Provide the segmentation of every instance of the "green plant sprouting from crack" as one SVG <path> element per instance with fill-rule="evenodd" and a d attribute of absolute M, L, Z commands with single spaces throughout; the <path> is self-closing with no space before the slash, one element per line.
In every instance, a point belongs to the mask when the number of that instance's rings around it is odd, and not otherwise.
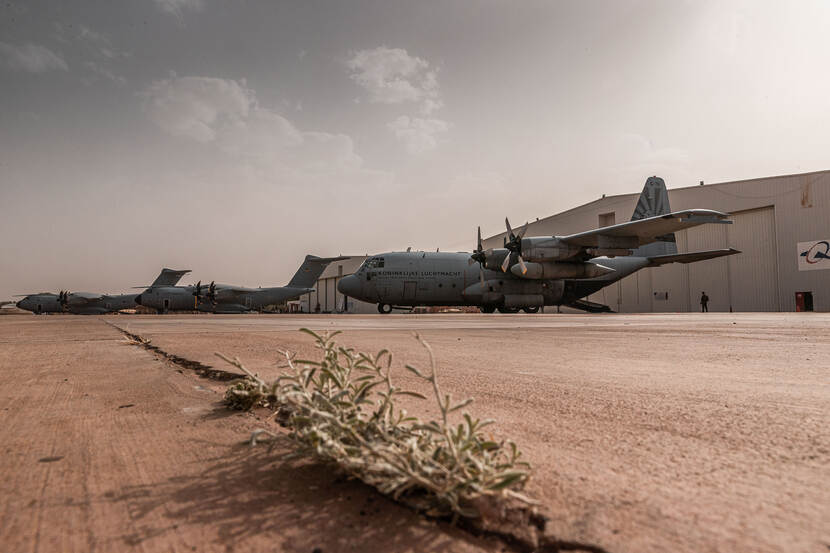
<path fill-rule="evenodd" d="M 287 373 L 268 384 L 243 366 L 239 359 L 217 355 L 246 373 L 249 377 L 233 384 L 226 393 L 226 403 L 233 408 L 248 409 L 258 404 L 276 410 L 278 420 L 289 429 L 289 435 L 297 447 L 296 455 L 306 455 L 335 464 L 350 475 L 376 488 L 381 492 L 435 516 L 477 517 L 486 503 L 510 498 L 529 505 L 536 503 L 521 492 L 529 476 L 529 466 L 520 460 L 521 454 L 513 442 L 488 439 L 481 431 L 494 421 L 476 419 L 461 410 L 471 403 L 471 398 L 454 404 L 451 395 L 441 392 L 433 350 L 419 335 L 415 336 L 429 354 L 431 371 L 427 374 L 408 364 L 405 369 L 431 385 L 440 413 L 440 420 L 422 421 L 398 406 L 400 398 L 407 396 L 425 400 L 422 394 L 401 389 L 393 383 L 391 372 L 392 354 L 386 349 L 373 356 L 340 346 L 333 340 L 340 332 L 316 333 L 307 329 L 300 329 L 314 338 L 316 348 L 323 354 L 320 361 L 298 360 L 285 351 Z M 276 438 L 276 433 L 258 429 L 251 438 L 253 444 L 265 437 Z M 457 425 L 450 421 L 456 417 L 461 421 Z"/>

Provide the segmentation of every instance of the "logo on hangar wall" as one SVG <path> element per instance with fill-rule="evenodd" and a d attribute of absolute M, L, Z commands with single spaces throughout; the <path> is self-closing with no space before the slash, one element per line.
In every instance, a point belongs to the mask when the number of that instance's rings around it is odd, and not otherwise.
<path fill-rule="evenodd" d="M 799 253 L 798 262 L 798 267 L 800 271 L 809 270 L 830 269 L 830 240 L 818 240 L 820 241 L 802 242 L 797 244 Z"/>

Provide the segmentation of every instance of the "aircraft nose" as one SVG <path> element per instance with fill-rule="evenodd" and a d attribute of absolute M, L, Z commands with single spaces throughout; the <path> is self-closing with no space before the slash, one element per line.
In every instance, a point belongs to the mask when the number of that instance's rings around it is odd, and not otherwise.
<path fill-rule="evenodd" d="M 339 292 L 346 296 L 356 297 L 359 293 L 360 290 L 359 281 L 357 277 L 353 275 L 349 275 L 340 279 L 337 288 Z"/>

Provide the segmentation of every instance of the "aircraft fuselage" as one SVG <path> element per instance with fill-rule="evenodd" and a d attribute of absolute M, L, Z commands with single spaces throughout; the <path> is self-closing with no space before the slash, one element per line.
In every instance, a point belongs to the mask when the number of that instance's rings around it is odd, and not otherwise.
<path fill-rule="evenodd" d="M 590 294 L 648 265 L 648 259 L 640 257 L 595 258 L 587 262 L 610 268 L 615 270 L 598 278 L 573 280 L 565 279 L 533 279 L 521 278 L 511 273 L 497 270 L 480 269 L 478 263 L 469 265 L 470 253 L 428 252 L 391 252 L 370 257 L 355 274 L 342 278 L 337 289 L 345 295 L 359 300 L 382 305 L 407 306 L 473 306 L 514 309 L 567 304 Z M 479 271 L 483 271 L 483 287 Z"/>
<path fill-rule="evenodd" d="M 155 309 L 161 312 L 172 311 L 199 311 L 215 313 L 241 313 L 258 310 L 270 305 L 279 304 L 311 291 L 307 288 L 277 287 L 249 289 L 242 291 L 238 288 L 216 283 L 215 302 L 203 295 L 197 299 L 194 286 L 165 286 L 148 288 L 135 300 L 138 304 Z"/>

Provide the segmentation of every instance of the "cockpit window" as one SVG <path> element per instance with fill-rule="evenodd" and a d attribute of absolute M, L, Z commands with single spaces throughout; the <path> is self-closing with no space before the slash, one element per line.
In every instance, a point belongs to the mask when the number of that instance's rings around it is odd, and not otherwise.
<path fill-rule="evenodd" d="M 384 258 L 379 257 L 377 258 L 373 258 L 365 262 L 364 261 L 364 266 L 369 269 L 378 268 L 384 268 Z"/>

